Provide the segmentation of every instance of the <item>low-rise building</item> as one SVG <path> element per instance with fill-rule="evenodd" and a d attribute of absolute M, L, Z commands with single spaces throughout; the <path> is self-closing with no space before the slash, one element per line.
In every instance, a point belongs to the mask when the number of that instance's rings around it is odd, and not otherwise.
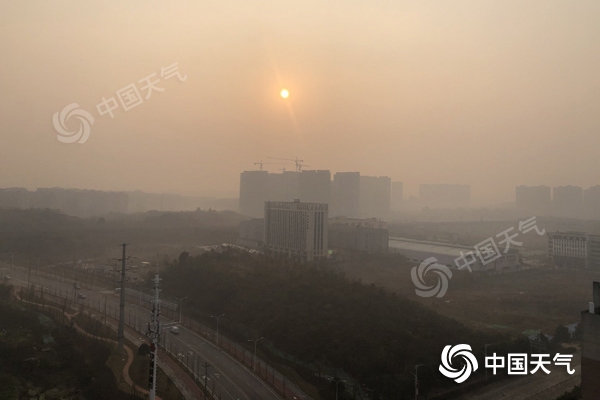
<path fill-rule="evenodd" d="M 431 257 L 435 257 L 438 263 L 448 266 L 450 268 L 457 269 L 457 265 L 456 260 L 461 260 L 458 265 L 463 265 L 462 257 L 469 262 L 469 266 L 472 271 L 498 271 L 520 268 L 520 258 L 518 250 L 511 248 L 505 253 L 499 249 L 499 255 L 496 259 L 489 261 L 483 260 L 477 253 L 475 247 L 443 242 L 423 241 L 397 237 L 389 237 L 389 252 L 398 253 L 404 255 L 410 261 L 416 263 L 420 263 Z"/>
<path fill-rule="evenodd" d="M 582 268 L 600 270 L 600 236 L 588 234 L 584 232 L 555 232 L 553 233 L 548 233 L 548 257 L 551 264 L 555 266 L 571 268 Z"/>
<path fill-rule="evenodd" d="M 329 243 L 330 247 L 365 252 L 370 254 L 387 253 L 389 244 L 389 233 L 386 222 L 374 218 L 366 219 L 344 218 L 338 217 L 329 220 Z"/>

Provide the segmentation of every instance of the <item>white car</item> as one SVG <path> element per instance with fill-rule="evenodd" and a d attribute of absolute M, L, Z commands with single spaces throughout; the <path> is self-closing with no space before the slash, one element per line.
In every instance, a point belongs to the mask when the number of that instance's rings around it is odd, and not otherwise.
<path fill-rule="evenodd" d="M 178 326 L 174 326 L 172 327 L 171 327 L 170 331 L 175 334 L 179 334 L 180 331 Z"/>

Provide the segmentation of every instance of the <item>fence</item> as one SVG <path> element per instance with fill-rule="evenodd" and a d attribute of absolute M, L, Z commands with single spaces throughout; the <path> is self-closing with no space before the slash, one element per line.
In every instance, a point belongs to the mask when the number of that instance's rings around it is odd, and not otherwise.
<path fill-rule="evenodd" d="M 254 358 L 254 354 L 239 344 L 219 334 L 217 344 L 217 336 L 214 330 L 188 317 L 183 316 L 182 325 L 186 327 L 193 332 L 210 341 L 228 354 L 266 383 L 286 399 L 313 400 L 298 387 L 267 363 L 258 357 Z M 41 287 L 42 296 L 56 296 L 66 302 L 65 307 L 74 304 L 80 304 L 100 312 L 99 317 L 104 316 L 105 322 L 107 316 L 117 319 L 119 318 L 119 307 L 108 303 L 105 296 L 104 302 L 97 299 L 77 299 L 77 289 L 64 289 L 55 285 Z M 126 307 L 125 312 L 125 323 L 139 333 L 146 334 L 146 321 L 142 320 L 137 314 Z M 173 320 L 179 320 L 179 312 L 169 308 L 161 308 L 162 315 Z M 182 362 L 182 366 L 188 370 L 191 376 L 197 380 L 199 375 L 197 365 Z M 179 353 L 174 353 L 172 349 L 165 348 L 165 335 L 160 345 L 168 353 L 181 362 L 179 358 Z M 49 279 L 56 280 L 56 276 L 40 271 L 38 275 Z M 140 306 L 149 310 L 151 304 L 144 302 Z M 212 396 L 217 396 L 208 388 L 207 388 Z"/>

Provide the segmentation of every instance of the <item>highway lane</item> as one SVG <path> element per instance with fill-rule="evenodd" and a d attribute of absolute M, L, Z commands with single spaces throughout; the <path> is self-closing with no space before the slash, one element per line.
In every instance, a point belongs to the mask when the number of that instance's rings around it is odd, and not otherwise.
<path fill-rule="evenodd" d="M 179 335 L 163 332 L 164 336 L 161 342 L 177 346 L 187 352 L 197 350 L 201 363 L 208 362 L 213 370 L 208 376 L 214 375 L 215 392 L 221 394 L 223 399 L 233 400 L 240 399 L 252 400 L 259 399 L 282 399 L 268 385 L 246 368 L 209 342 L 205 342 L 203 338 L 181 326 Z M 119 300 L 110 290 L 95 290 L 82 288 L 76 292 L 85 294 L 86 298 L 83 303 L 102 310 L 106 304 L 107 315 L 118 316 L 118 306 Z M 31 285 L 42 285 L 57 294 L 68 295 L 70 299 L 76 297 L 72 280 L 59 281 L 31 272 Z M 126 307 L 125 322 L 140 329 L 144 327 L 145 323 L 149 318 L 149 311 L 129 302 Z M 28 272 L 26 268 L 14 267 L 8 272 L 14 285 L 27 286 Z M 161 323 L 173 322 L 161 316 Z M 209 387 L 214 383 L 210 382 Z"/>

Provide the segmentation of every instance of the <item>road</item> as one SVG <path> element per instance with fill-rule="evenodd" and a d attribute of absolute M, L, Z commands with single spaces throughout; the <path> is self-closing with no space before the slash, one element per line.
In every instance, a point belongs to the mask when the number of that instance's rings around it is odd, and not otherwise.
<path fill-rule="evenodd" d="M 575 385 L 579 385 L 581 381 L 581 368 L 580 366 L 581 354 L 579 350 L 574 356 L 570 366 L 576 370 L 572 376 L 568 374 L 565 366 L 561 366 L 549 365 L 545 367 L 551 371 L 550 375 L 540 371 L 526 376 L 510 376 L 504 379 L 468 393 L 458 398 L 458 400 L 495 400 L 500 399 L 523 400 L 538 400 L 555 399 L 561 395 L 566 391 L 572 390 Z"/>
<path fill-rule="evenodd" d="M 164 328 L 161 342 L 175 354 L 182 354 L 181 361 L 195 371 L 197 376 L 204 380 L 204 370 L 198 367 L 206 362 L 211 365 L 208 369 L 207 386 L 214 389 L 215 394 L 225 400 L 257 400 L 261 399 L 270 400 L 278 400 L 282 398 L 272 388 L 225 352 L 215 347 L 211 342 L 207 342 L 197 334 L 181 326 L 179 334 L 166 333 L 168 328 Z M 114 317 L 118 317 L 119 299 L 110 291 L 99 288 L 91 289 L 80 289 L 75 291 L 72 280 L 59 281 L 48 275 L 44 276 L 36 271 L 31 271 L 30 285 L 43 286 L 61 297 L 76 298 L 78 294 L 85 294 L 84 304 L 100 310 L 105 308 L 107 314 Z M 129 302 L 126 306 L 125 323 L 141 331 L 149 317 L 149 311 Z M 11 267 L 4 264 L 0 273 L 9 275 L 14 286 L 27 286 L 29 273 L 27 269 L 20 267 Z M 161 316 L 161 322 L 165 324 L 173 322 Z"/>

